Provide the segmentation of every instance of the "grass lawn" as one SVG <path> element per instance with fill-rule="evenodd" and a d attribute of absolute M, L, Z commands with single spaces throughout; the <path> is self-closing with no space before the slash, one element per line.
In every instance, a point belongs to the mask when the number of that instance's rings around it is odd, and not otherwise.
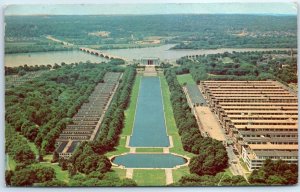
<path fill-rule="evenodd" d="M 183 166 L 185 167 L 182 167 L 178 169 L 172 171 L 173 177 L 173 179 L 174 183 L 179 181 L 180 180 L 182 176 L 190 174 L 189 169 L 189 167 L 187 166 Z"/>
<path fill-rule="evenodd" d="M 129 152 L 129 148 L 127 148 L 125 147 L 126 143 L 126 136 L 130 136 L 132 134 L 132 130 L 133 126 L 135 113 L 137 100 L 139 89 L 140 85 L 141 75 L 137 75 L 135 81 L 134 85 L 132 89 L 131 97 L 130 102 L 128 109 L 125 110 L 125 123 L 124 127 L 120 136 L 119 145 L 117 146 L 115 151 L 112 151 L 105 154 L 109 157 L 114 155 L 118 155 L 127 152 Z"/>
<path fill-rule="evenodd" d="M 188 152 L 184 151 L 181 141 L 181 137 L 179 136 L 178 131 L 173 113 L 173 111 L 170 99 L 170 93 L 168 85 L 166 80 L 164 76 L 162 76 L 160 77 L 161 81 L 161 85 L 163 97 L 163 101 L 165 114 L 168 135 L 172 136 L 174 148 L 170 148 L 170 152 L 172 152 L 176 153 L 190 157 L 194 156 L 193 154 Z"/>
<path fill-rule="evenodd" d="M 126 170 L 125 169 L 113 168 L 112 169 L 120 179 L 125 179 L 126 177 Z"/>
<path fill-rule="evenodd" d="M 136 152 L 163 152 L 163 148 L 136 148 Z"/>
<path fill-rule="evenodd" d="M 137 182 L 138 186 L 162 186 L 166 185 L 166 180 L 165 171 L 161 169 L 152 170 L 148 170 L 136 169 L 133 172 L 133 179 Z"/>
<path fill-rule="evenodd" d="M 6 168 L 7 170 L 11 170 L 14 171 L 16 167 L 16 164 L 15 160 L 8 155 L 6 155 L 6 162 L 7 160 L 6 164 Z"/>
<path fill-rule="evenodd" d="M 133 86 L 131 95 L 130 104 L 127 110 L 125 110 L 125 125 L 122 131 L 122 136 L 129 136 L 132 134 L 132 130 L 134 122 L 134 118 L 136 109 L 136 106 L 138 95 L 140 84 L 141 79 L 141 75 L 137 75 L 135 81 L 134 86 Z"/>
<path fill-rule="evenodd" d="M 192 74 L 185 74 L 181 75 L 177 75 L 177 80 L 179 81 L 180 85 L 183 85 L 184 83 L 191 84 L 195 85 L 196 84 L 191 75 Z"/>
<path fill-rule="evenodd" d="M 34 153 L 36 157 L 40 154 L 39 153 L 38 150 L 36 146 L 33 142 L 29 142 L 28 140 L 28 144 L 30 148 Z"/>
<path fill-rule="evenodd" d="M 48 155 L 43 156 L 43 160 L 50 163 L 52 161 L 53 157 L 53 155 L 52 154 L 48 154 Z"/>
<path fill-rule="evenodd" d="M 68 171 L 67 170 L 65 171 L 62 170 L 60 166 L 56 163 L 57 164 L 45 163 L 40 163 L 36 166 L 41 166 L 50 167 L 54 169 L 55 170 L 56 178 L 61 181 L 63 181 L 67 183 L 68 183 L 70 178 L 69 177 Z"/>
<path fill-rule="evenodd" d="M 229 57 L 224 57 L 223 59 L 222 57 L 222 62 L 225 63 L 233 63 L 233 60 Z"/>
<path fill-rule="evenodd" d="M 229 168 L 228 168 L 224 170 L 224 174 L 225 172 L 228 176 L 232 177 L 233 175 Z"/>

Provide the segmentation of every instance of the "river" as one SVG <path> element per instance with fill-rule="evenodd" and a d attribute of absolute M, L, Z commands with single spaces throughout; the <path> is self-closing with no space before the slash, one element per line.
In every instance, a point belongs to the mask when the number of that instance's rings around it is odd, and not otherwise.
<path fill-rule="evenodd" d="M 212 54 L 237 51 L 235 52 L 254 51 L 282 50 L 289 50 L 287 49 L 274 49 L 270 48 L 266 49 L 262 48 L 231 48 L 213 49 L 193 50 L 189 49 L 175 50 L 169 49 L 175 45 L 173 44 L 169 44 L 156 47 L 140 48 L 120 49 L 104 50 L 102 51 L 114 55 L 127 58 L 128 60 L 139 59 L 146 57 L 158 57 L 162 61 L 166 60 L 173 61 L 181 57 L 189 55 Z M 13 67 L 23 65 L 25 64 L 30 65 L 46 65 L 48 64 L 52 65 L 56 63 L 60 64 L 61 62 L 70 63 L 80 62 L 80 61 L 84 62 L 88 60 L 92 62 L 99 62 L 106 61 L 106 59 L 100 57 L 76 50 L 77 51 L 64 51 L 42 52 L 29 53 L 7 54 L 5 56 L 5 66 Z"/>
<path fill-rule="evenodd" d="M 20 66 L 26 64 L 29 66 L 40 65 L 54 65 L 55 63 L 60 64 L 64 62 L 67 64 L 78 62 L 85 62 L 89 60 L 91 63 L 98 62 L 107 61 L 107 59 L 93 55 L 85 53 L 81 51 L 73 50 L 75 51 L 59 51 L 43 52 L 25 53 L 9 54 L 5 54 L 5 66 L 12 67 Z"/>

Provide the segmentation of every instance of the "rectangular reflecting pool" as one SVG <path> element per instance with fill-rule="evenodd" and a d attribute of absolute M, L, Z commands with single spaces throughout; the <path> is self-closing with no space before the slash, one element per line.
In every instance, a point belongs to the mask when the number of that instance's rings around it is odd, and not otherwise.
<path fill-rule="evenodd" d="M 142 77 L 141 80 L 138 98 L 133 130 L 132 136 L 130 138 L 129 146 L 134 147 L 167 147 L 170 145 L 166 130 L 162 95 L 159 77 Z"/>

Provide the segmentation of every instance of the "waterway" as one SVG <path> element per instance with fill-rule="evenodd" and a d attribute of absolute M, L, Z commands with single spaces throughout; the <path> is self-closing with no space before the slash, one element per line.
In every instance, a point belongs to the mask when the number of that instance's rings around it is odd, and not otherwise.
<path fill-rule="evenodd" d="M 166 44 L 168 45 L 164 45 L 156 47 L 141 48 L 121 49 L 117 49 L 107 50 L 103 51 L 111 54 L 127 58 L 130 60 L 137 59 L 139 59 L 143 57 L 157 57 L 161 60 L 164 60 L 173 61 L 180 58 L 184 56 L 191 55 L 213 54 L 228 52 L 230 53 L 234 51 L 238 52 L 251 51 L 258 51 L 279 50 L 288 50 L 286 49 L 278 49 L 266 48 L 268 49 L 260 48 L 232 48 L 210 49 L 200 49 L 196 50 L 190 49 L 169 49 L 176 45 L 174 44 Z"/>
<path fill-rule="evenodd" d="M 252 51 L 257 51 L 280 50 L 288 50 L 286 49 L 275 49 L 245 48 L 235 49 L 231 48 L 213 49 L 194 50 L 190 49 L 175 50 L 169 49 L 175 45 L 173 44 L 169 44 L 156 47 L 140 48 L 121 49 L 103 50 L 104 52 L 114 55 L 127 58 L 129 60 L 140 59 L 144 57 L 157 57 L 161 60 L 175 61 L 177 59 L 184 56 L 190 55 L 213 54 L 237 51 L 235 52 Z M 56 63 L 60 64 L 61 62 L 70 63 L 80 62 L 80 61 L 84 62 L 88 60 L 92 62 L 99 62 L 104 61 L 107 59 L 93 55 L 75 50 L 77 51 L 64 51 L 42 52 L 29 53 L 7 54 L 5 56 L 5 65 L 12 67 L 23 65 L 25 64 L 30 65 L 45 65 L 49 64 L 52 65 Z"/>
<path fill-rule="evenodd" d="M 171 154 L 128 154 L 124 155 L 118 156 L 113 159 L 113 163 L 125 166 L 125 168 L 173 168 L 179 165 L 184 165 L 187 161 L 185 158 Z"/>
<path fill-rule="evenodd" d="M 167 147 L 170 145 L 169 141 L 169 137 L 167 136 L 165 120 L 163 105 L 162 95 L 159 77 L 142 77 L 141 80 L 138 98 L 137 103 L 136 112 L 134 122 L 133 133 L 130 139 L 129 147 Z"/>
<path fill-rule="evenodd" d="M 107 59 L 97 56 L 89 54 L 83 52 L 78 50 L 73 50 L 75 51 L 61 51 L 41 52 L 25 53 L 9 54 L 5 54 L 5 66 L 14 67 L 23 65 L 27 64 L 28 66 L 41 65 L 54 65 L 55 63 L 60 64 L 63 62 L 67 64 L 74 63 L 84 62 L 89 61 L 93 63 L 97 62 L 98 63 L 103 61 L 107 61 Z"/>

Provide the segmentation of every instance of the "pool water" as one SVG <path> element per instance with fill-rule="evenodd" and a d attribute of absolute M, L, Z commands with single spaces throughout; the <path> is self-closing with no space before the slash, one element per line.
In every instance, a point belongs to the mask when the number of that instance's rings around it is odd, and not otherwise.
<path fill-rule="evenodd" d="M 187 161 L 185 158 L 171 154 L 125 154 L 127 155 L 123 155 L 115 157 L 112 161 L 112 162 L 116 164 L 125 166 L 125 168 L 172 168 L 178 165 L 182 165 L 186 163 Z"/>
<path fill-rule="evenodd" d="M 134 147 L 167 147 L 170 145 L 169 141 L 169 137 L 167 136 L 163 106 L 162 94 L 161 90 L 160 81 L 159 77 L 142 77 L 141 80 L 138 98 L 133 130 L 133 134 L 130 138 L 129 146 Z"/>

